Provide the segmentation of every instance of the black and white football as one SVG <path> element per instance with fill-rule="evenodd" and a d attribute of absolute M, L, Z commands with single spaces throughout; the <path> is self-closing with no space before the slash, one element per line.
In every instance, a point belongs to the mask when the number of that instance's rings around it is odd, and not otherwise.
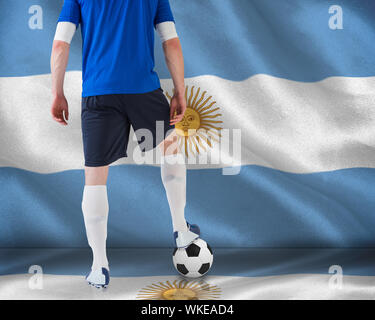
<path fill-rule="evenodd" d="M 183 276 L 189 278 L 197 278 L 202 276 L 207 273 L 210 269 L 212 265 L 213 261 L 213 253 L 211 248 L 204 240 L 200 238 L 196 240 L 186 248 L 175 248 L 173 252 L 173 263 L 177 271 Z"/>

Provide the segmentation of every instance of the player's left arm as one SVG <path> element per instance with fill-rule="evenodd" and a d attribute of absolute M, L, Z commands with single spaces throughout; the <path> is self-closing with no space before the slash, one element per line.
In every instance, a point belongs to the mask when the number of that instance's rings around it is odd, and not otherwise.
<path fill-rule="evenodd" d="M 54 120 L 63 125 L 67 125 L 67 121 L 69 117 L 68 103 L 65 97 L 63 87 L 64 83 L 64 79 L 69 57 L 70 43 L 76 30 L 76 26 L 74 23 L 65 21 L 57 23 L 57 26 L 52 48 L 50 66 L 51 64 L 52 86 L 52 90 L 53 100 L 51 109 L 51 113 Z"/>

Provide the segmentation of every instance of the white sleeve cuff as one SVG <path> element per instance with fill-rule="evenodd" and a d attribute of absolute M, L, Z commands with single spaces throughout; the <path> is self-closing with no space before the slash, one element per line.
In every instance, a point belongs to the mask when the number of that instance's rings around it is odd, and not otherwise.
<path fill-rule="evenodd" d="M 69 44 L 70 44 L 76 30 L 76 26 L 74 23 L 70 22 L 64 22 L 66 21 L 62 22 L 58 22 L 55 35 L 54 40 L 58 40 L 66 42 Z"/>
<path fill-rule="evenodd" d="M 175 23 L 172 21 L 164 21 L 166 22 L 162 22 L 156 25 L 156 30 L 162 42 L 166 41 L 170 39 L 178 37 L 175 26 Z"/>

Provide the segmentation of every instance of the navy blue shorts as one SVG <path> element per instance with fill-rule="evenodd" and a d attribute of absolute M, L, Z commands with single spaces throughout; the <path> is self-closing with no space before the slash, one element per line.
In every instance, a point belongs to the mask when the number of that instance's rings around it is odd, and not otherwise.
<path fill-rule="evenodd" d="M 109 165 L 111 163 L 122 157 L 127 157 L 127 147 L 129 139 L 130 126 L 132 126 L 136 134 L 137 139 L 141 146 L 142 151 L 147 151 L 154 148 L 165 139 L 167 132 L 175 127 L 169 124 L 170 116 L 170 105 L 161 88 L 150 92 L 137 94 L 113 94 L 82 97 L 82 106 L 81 115 L 83 144 L 84 148 L 85 166 L 94 167 Z M 152 135 L 152 143 L 145 144 L 146 136 L 142 132 L 138 133 L 140 129 L 147 129 Z M 157 126 L 158 121 L 159 130 L 158 134 L 156 134 Z M 162 134 L 159 133 L 162 126 Z"/>

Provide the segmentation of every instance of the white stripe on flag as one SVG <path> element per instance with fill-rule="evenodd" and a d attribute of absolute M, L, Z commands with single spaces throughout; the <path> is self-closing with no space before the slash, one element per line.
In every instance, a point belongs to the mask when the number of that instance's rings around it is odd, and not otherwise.
<path fill-rule="evenodd" d="M 232 156 L 231 151 L 223 158 L 234 160 L 234 164 L 256 164 L 290 172 L 305 173 L 355 167 L 375 167 L 375 90 L 375 77 L 363 78 L 335 77 L 312 83 L 296 82 L 261 74 L 239 82 L 226 80 L 215 76 L 202 76 L 186 79 L 186 85 L 190 87 L 200 88 L 200 93 L 207 91 L 205 98 L 211 96 L 222 117 L 216 118 L 223 121 L 222 128 L 241 129 L 242 139 L 241 158 Z M 81 95 L 81 71 L 67 72 L 65 83 L 65 90 L 70 108 L 70 119 L 68 127 L 64 127 L 54 122 L 50 116 L 51 96 L 51 75 L 0 78 L 0 145 L 1 149 L 0 166 L 9 166 L 42 173 L 55 172 L 83 167 L 83 153 L 80 123 Z M 172 80 L 161 80 L 164 91 L 171 93 Z M 216 165 L 198 165 L 191 168 L 223 167 L 229 164 L 223 162 Z M 132 159 L 121 159 L 115 164 L 132 163 Z"/>
<path fill-rule="evenodd" d="M 198 283 L 195 290 L 198 298 L 228 300 L 236 299 L 243 300 L 270 299 L 375 299 L 375 276 L 343 276 L 342 283 L 331 281 L 332 275 L 309 274 L 290 274 L 262 277 L 207 276 L 200 280 L 195 280 Z M 47 275 L 43 275 L 43 281 L 38 283 L 31 280 L 32 275 L 28 274 L 0 276 L 0 299 L 19 299 L 23 300 L 30 299 L 61 299 L 65 300 L 82 299 L 113 299 L 130 300 L 143 298 L 142 293 L 156 295 L 160 293 L 162 287 L 158 284 L 163 283 L 167 286 L 172 285 L 174 281 L 180 282 L 183 278 L 176 276 L 126 277 L 112 277 L 108 289 L 102 291 L 87 285 L 83 276 Z M 199 292 L 199 285 L 206 285 L 205 289 Z M 152 290 L 153 284 L 159 285 Z M 194 280 L 187 280 L 192 283 Z M 28 283 L 31 282 L 31 289 Z M 42 287 L 38 286 L 42 283 Z"/>

